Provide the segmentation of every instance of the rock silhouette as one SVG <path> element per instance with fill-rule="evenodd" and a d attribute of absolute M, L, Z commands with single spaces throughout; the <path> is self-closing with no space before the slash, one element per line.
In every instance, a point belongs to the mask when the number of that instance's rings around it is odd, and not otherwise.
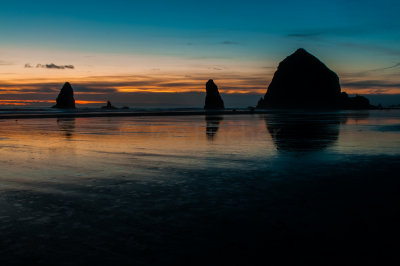
<path fill-rule="evenodd" d="M 372 106 L 367 98 L 357 95 L 354 97 L 349 97 L 346 92 L 342 92 L 341 94 L 340 103 L 340 107 L 346 109 L 373 109 L 377 107 Z"/>
<path fill-rule="evenodd" d="M 224 109 L 224 103 L 219 93 L 218 88 L 211 78 L 206 84 L 206 96 L 204 109 Z"/>
<path fill-rule="evenodd" d="M 107 101 L 107 105 L 102 107 L 102 109 L 118 109 L 116 107 L 112 105 L 110 101 Z"/>
<path fill-rule="evenodd" d="M 66 82 L 63 86 L 57 98 L 56 99 L 56 105 L 53 106 L 53 108 L 55 108 L 70 109 L 75 108 L 75 101 L 73 91 L 73 89 L 69 82 Z"/>
<path fill-rule="evenodd" d="M 368 100 L 364 97 L 360 96 L 353 98 L 348 97 L 347 94 L 342 94 L 338 75 L 329 68 L 317 58 L 301 48 L 294 53 L 283 60 L 279 65 L 264 97 L 259 100 L 256 108 L 268 108 L 272 107 L 287 108 L 340 108 L 359 109 L 371 107 Z"/>

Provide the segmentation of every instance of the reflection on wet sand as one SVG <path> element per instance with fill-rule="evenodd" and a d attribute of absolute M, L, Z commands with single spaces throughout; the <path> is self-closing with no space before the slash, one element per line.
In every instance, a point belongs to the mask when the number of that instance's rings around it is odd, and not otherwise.
<path fill-rule="evenodd" d="M 340 124 L 346 123 L 347 117 L 343 114 L 330 113 L 325 115 L 321 114 L 316 115 L 311 113 L 304 114 L 298 113 L 282 113 L 280 114 L 273 114 L 265 116 L 265 120 L 267 128 L 272 138 L 277 149 L 284 151 L 308 151 L 324 149 L 334 144 L 338 140 Z"/>
<path fill-rule="evenodd" d="M 64 133 L 65 139 L 72 139 L 75 128 L 75 118 L 61 118 L 57 119 L 57 125 L 60 131 L 61 131 Z"/>
<path fill-rule="evenodd" d="M 223 116 L 217 115 L 207 115 L 205 116 L 206 124 L 206 131 L 207 139 L 210 141 L 214 140 L 215 136 L 218 131 L 220 123 L 223 119 Z"/>
<path fill-rule="evenodd" d="M 312 265 L 348 265 L 399 265 L 397 241 L 400 235 L 398 224 L 399 178 L 400 112 L 384 113 L 373 111 L 365 121 L 356 113 L 322 113 L 310 115 L 271 113 L 266 117 L 258 115 L 225 115 L 222 129 L 218 130 L 222 118 L 197 116 L 163 117 L 78 118 L 74 120 L 36 119 L 0 121 L 0 265 L 230 265 L 296 265 L 303 261 Z M 275 148 L 296 150 L 316 149 L 306 154 L 277 152 Z M 204 126 L 214 140 L 210 146 L 204 132 Z M 396 259 L 397 263 L 382 263 L 382 258 Z M 64 132 L 73 135 L 73 141 L 65 140 Z M 333 148 L 323 149 L 333 144 Z"/>

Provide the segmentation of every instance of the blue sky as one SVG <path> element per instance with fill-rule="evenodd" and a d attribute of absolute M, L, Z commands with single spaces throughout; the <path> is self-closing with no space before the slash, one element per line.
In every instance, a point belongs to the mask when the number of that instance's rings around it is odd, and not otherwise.
<path fill-rule="evenodd" d="M 226 80 L 226 76 L 235 75 L 237 79 L 252 77 L 260 79 L 254 89 L 246 87 L 253 94 L 259 93 L 262 87 L 266 88 L 278 63 L 297 48 L 303 47 L 318 57 L 341 76 L 343 89 L 353 93 L 358 91 L 362 94 L 400 93 L 400 80 L 398 76 L 400 57 L 400 20 L 398 16 L 400 9 L 400 1 L 295 1 L 289 0 L 273 1 L 88 1 L 2 1 L 0 12 L 0 79 L 13 83 L 24 78 L 31 80 L 42 75 L 55 80 L 66 78 L 77 80 L 82 79 L 82 88 L 87 86 L 85 77 L 97 74 L 104 76 L 148 75 L 151 79 L 152 71 L 157 69 L 172 80 L 187 70 L 186 76 L 194 76 L 199 82 L 208 75 L 216 79 L 221 78 L 219 87 L 228 87 L 233 94 L 235 89 Z M 50 69 L 30 70 L 23 67 L 27 63 L 34 65 L 40 64 L 75 65 L 75 69 L 66 71 Z M 98 59 L 88 60 L 89 56 Z M 204 80 L 199 86 L 204 87 Z"/>

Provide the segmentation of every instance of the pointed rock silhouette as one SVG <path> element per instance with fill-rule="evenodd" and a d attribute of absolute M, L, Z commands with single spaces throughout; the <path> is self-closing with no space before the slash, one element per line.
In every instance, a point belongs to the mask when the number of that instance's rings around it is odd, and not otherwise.
<path fill-rule="evenodd" d="M 264 98 L 259 101 L 258 108 L 267 107 L 311 107 L 309 106 L 324 107 L 337 106 L 340 100 L 341 90 L 339 79 L 336 73 L 331 70 L 317 58 L 300 47 L 296 52 L 289 56 L 280 63 L 269 86 Z"/>
<path fill-rule="evenodd" d="M 212 79 L 210 79 L 206 84 L 206 96 L 204 109 L 224 109 L 224 103 L 219 93 L 218 88 Z"/>
<path fill-rule="evenodd" d="M 66 82 L 61 89 L 61 90 L 57 98 L 56 99 L 56 105 L 53 106 L 53 108 L 55 108 L 70 109 L 75 108 L 75 101 L 73 91 L 73 89 L 69 82 Z"/>
<path fill-rule="evenodd" d="M 375 107 L 369 104 L 369 100 L 363 96 L 349 97 L 345 92 L 341 92 L 341 89 L 338 75 L 329 68 L 317 58 L 301 48 L 294 53 L 283 60 L 279 65 L 264 97 L 258 101 L 257 108 L 269 108 L 273 107 L 284 108 L 333 108 L 356 109 L 370 109 Z"/>
<path fill-rule="evenodd" d="M 116 107 L 112 105 L 110 101 L 107 101 L 107 102 L 106 106 L 103 106 L 100 108 L 105 109 L 118 109 Z"/>

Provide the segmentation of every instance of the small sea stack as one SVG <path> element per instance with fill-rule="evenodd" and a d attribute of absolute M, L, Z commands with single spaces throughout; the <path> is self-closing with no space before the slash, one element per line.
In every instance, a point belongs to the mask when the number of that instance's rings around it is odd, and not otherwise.
<path fill-rule="evenodd" d="M 76 108 L 75 105 L 75 101 L 74 96 L 73 89 L 69 82 L 66 82 L 61 89 L 60 93 L 59 94 L 56 99 L 56 105 L 53 106 L 53 108 L 68 109 L 72 109 Z"/>
<path fill-rule="evenodd" d="M 330 69 L 316 57 L 309 53 L 304 49 L 300 48 L 291 55 L 285 58 L 279 65 L 264 97 L 259 100 L 256 108 L 326 108 L 367 109 L 371 108 L 368 99 L 359 95 L 357 99 L 351 98 L 341 92 L 341 88 L 338 75 Z"/>
<path fill-rule="evenodd" d="M 208 110 L 211 109 L 224 109 L 224 103 L 219 93 L 217 85 L 216 85 L 212 79 L 210 79 L 206 84 L 206 97 L 205 102 L 204 109 Z"/>
<path fill-rule="evenodd" d="M 106 106 L 103 106 L 100 108 L 105 109 L 117 109 L 117 107 L 113 106 L 110 101 L 107 101 L 107 102 Z"/>

